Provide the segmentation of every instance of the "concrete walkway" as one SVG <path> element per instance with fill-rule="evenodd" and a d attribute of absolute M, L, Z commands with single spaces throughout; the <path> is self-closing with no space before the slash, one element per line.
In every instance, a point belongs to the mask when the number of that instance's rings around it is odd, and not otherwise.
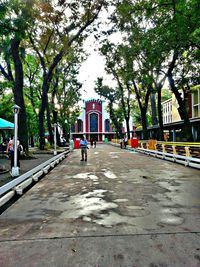
<path fill-rule="evenodd" d="M 80 162 L 80 151 L 76 150 L 59 165 L 55 168 L 0 216 L 0 266 L 5 267 L 86 267 L 173 267 L 195 267 L 200 266 L 200 171 L 141 154 L 128 151 L 109 145 L 101 144 L 95 149 L 88 150 L 88 162 Z"/>

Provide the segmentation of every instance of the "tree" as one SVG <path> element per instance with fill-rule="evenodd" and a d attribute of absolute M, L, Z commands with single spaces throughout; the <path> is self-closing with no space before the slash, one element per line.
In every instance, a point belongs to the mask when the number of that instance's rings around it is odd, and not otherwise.
<path fill-rule="evenodd" d="M 49 3 L 41 3 L 40 8 L 42 10 L 38 10 L 38 6 L 33 8 L 37 14 L 37 16 L 33 27 L 31 28 L 29 36 L 33 47 L 37 54 L 40 60 L 40 64 L 43 72 L 42 99 L 39 114 L 40 148 L 44 149 L 44 115 L 46 107 L 48 103 L 48 94 L 51 82 L 56 68 L 65 56 L 69 54 L 73 46 L 77 41 L 80 46 L 84 37 L 83 34 L 86 30 L 96 19 L 103 6 L 107 4 L 105 0 L 97 1 L 85 1 L 83 4 L 79 1 L 75 0 L 68 3 L 59 1 L 56 5 Z M 41 32 L 41 25 L 43 30 Z M 66 14 L 69 14 L 68 18 Z"/>
<path fill-rule="evenodd" d="M 17 1 L 13 2 L 9 1 L 5 1 L 1 6 L 1 11 L 0 15 L 2 20 L 1 21 L 1 32 L 0 32 L 2 36 L 1 41 L 1 45 L 3 48 L 2 52 L 5 62 L 5 68 L 2 64 L 0 67 L 1 73 L 6 80 L 13 83 L 13 87 L 14 103 L 20 106 L 21 109 L 19 115 L 19 137 L 22 144 L 25 150 L 28 150 L 28 139 L 27 122 L 26 111 L 23 92 L 24 74 L 23 69 L 22 58 L 24 55 L 24 50 L 21 44 L 25 37 L 25 33 L 29 24 L 30 20 L 30 2 L 23 2 Z M 12 73 L 11 60 L 12 60 L 14 67 L 14 74 Z M 12 57 L 11 59 L 10 54 Z"/>
<path fill-rule="evenodd" d="M 130 105 L 131 89 L 129 81 L 129 76 L 127 71 L 127 67 L 128 68 L 126 64 L 128 64 L 127 60 L 123 58 L 123 56 L 127 57 L 126 56 L 123 46 L 116 46 L 112 43 L 107 40 L 106 40 L 100 49 L 101 54 L 105 57 L 106 61 L 106 68 L 105 68 L 107 73 L 112 75 L 118 85 L 115 89 L 120 102 L 122 114 L 126 122 L 127 132 L 128 137 L 130 140 L 130 130 L 129 126 L 130 114 Z"/>
<path fill-rule="evenodd" d="M 103 78 L 98 78 L 96 82 L 95 89 L 96 93 L 97 93 L 102 97 L 108 101 L 108 108 L 111 120 L 118 136 L 120 135 L 122 126 L 123 119 L 123 115 L 122 110 L 119 106 L 118 104 L 119 102 L 119 93 L 114 89 L 106 85 L 103 85 Z"/>
<path fill-rule="evenodd" d="M 186 103 L 181 97 L 180 92 L 177 76 L 180 71 L 180 60 L 186 51 L 194 50 L 197 56 L 199 50 L 198 33 L 200 13 L 199 11 L 200 7 L 197 0 L 184 1 L 186 0 L 173 1 L 168 3 L 164 1 L 154 1 L 154 3 L 145 0 L 141 1 L 133 1 L 126 0 L 119 2 L 116 6 L 116 12 L 112 15 L 113 28 L 122 32 L 124 37 L 123 42 L 128 43 L 131 48 L 129 56 L 138 61 L 135 67 L 137 75 L 143 83 L 147 79 L 151 80 L 149 85 L 156 88 L 158 95 L 158 105 L 159 123 L 162 131 L 163 125 L 162 120 L 161 97 L 161 91 L 166 77 L 169 82 L 171 90 L 175 95 L 179 104 L 179 112 L 181 117 L 184 121 L 184 135 L 188 141 L 191 137 L 191 126 L 189 121 Z M 196 57 L 193 57 L 192 63 L 197 65 Z M 178 76 L 183 78 L 182 82 L 186 81 L 180 73 Z M 185 83 L 184 88 L 188 88 Z M 136 80 L 135 85 L 138 85 Z"/>

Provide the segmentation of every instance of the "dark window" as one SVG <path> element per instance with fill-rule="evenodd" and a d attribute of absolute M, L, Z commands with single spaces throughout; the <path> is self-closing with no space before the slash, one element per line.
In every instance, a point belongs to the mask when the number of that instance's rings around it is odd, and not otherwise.
<path fill-rule="evenodd" d="M 92 113 L 90 116 L 90 132 L 98 132 L 98 115 L 96 113 Z"/>
<path fill-rule="evenodd" d="M 77 122 L 78 124 L 78 132 L 82 132 L 83 131 L 82 128 L 82 124 L 83 126 L 82 120 L 79 119 Z"/>
<path fill-rule="evenodd" d="M 109 119 L 106 119 L 105 122 L 105 132 L 110 132 L 110 123 Z"/>
<path fill-rule="evenodd" d="M 71 128 L 71 132 L 73 132 L 74 134 L 75 130 L 75 125 L 72 125 Z"/>

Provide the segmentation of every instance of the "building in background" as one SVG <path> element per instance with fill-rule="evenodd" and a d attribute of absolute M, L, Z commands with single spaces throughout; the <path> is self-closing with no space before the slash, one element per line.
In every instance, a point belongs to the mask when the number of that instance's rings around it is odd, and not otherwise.
<path fill-rule="evenodd" d="M 162 103 L 163 109 L 163 118 L 164 132 L 168 135 L 169 139 L 175 141 L 179 141 L 179 133 L 181 132 L 182 126 L 184 122 L 181 119 L 179 114 L 178 109 L 179 106 L 174 94 L 172 94 L 172 98 L 171 98 L 167 100 Z M 200 141 L 200 89 L 197 89 L 196 91 L 190 94 L 189 95 L 188 100 L 189 114 L 190 122 L 192 125 L 192 129 L 194 141 Z"/>
<path fill-rule="evenodd" d="M 101 141 L 110 140 L 115 137 L 116 132 L 115 131 L 111 121 L 109 113 L 106 110 L 106 106 L 105 101 L 98 99 L 89 99 L 91 100 L 82 101 L 84 105 L 75 125 L 71 128 L 71 134 L 73 138 L 78 138 L 82 136 L 83 135 L 85 135 L 88 140 L 92 140 Z M 121 133 L 123 137 L 125 135 L 127 131 L 127 126 L 126 128 L 125 120 L 122 125 Z M 131 132 L 135 131 L 132 119 L 130 119 L 129 127 L 130 127 Z"/>
<path fill-rule="evenodd" d="M 88 140 L 104 141 L 106 137 L 109 141 L 110 140 L 114 137 L 114 133 L 110 119 L 109 115 L 106 110 L 105 105 L 105 101 L 98 99 L 91 99 L 89 100 L 83 101 L 84 105 L 82 109 L 81 113 L 77 120 L 75 124 L 71 129 L 71 133 L 73 137 L 77 138 L 83 136 L 81 135 L 85 135 Z"/>

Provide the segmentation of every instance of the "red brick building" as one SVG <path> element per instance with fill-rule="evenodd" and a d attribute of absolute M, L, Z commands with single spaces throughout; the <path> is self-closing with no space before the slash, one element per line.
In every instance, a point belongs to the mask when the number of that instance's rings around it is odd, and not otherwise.
<path fill-rule="evenodd" d="M 109 141 L 113 136 L 114 134 L 110 120 L 109 114 L 106 111 L 105 106 L 105 102 L 102 100 L 96 99 L 92 99 L 83 102 L 84 104 L 82 111 L 75 124 L 71 129 L 71 133 L 73 137 L 80 137 L 84 134 L 88 140 L 95 139 L 97 140 L 95 141 L 104 141 L 106 137 Z"/>

